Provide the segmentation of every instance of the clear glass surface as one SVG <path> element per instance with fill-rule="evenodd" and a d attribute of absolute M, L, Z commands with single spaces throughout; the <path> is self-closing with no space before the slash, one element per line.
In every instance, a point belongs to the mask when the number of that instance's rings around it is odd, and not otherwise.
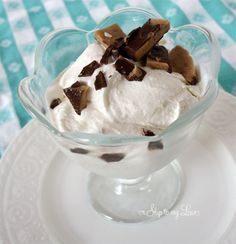
<path fill-rule="evenodd" d="M 109 218 L 117 221 L 132 222 L 140 222 L 150 220 L 157 217 L 140 215 L 140 211 L 147 209 L 154 203 L 166 209 L 173 207 L 181 191 L 181 172 L 173 161 L 185 150 L 196 132 L 203 115 L 214 101 L 217 95 L 218 89 L 217 79 L 220 61 L 218 44 L 212 33 L 202 27 L 195 25 L 186 25 L 177 28 L 173 28 L 165 35 L 166 47 L 171 48 L 177 45 L 181 45 L 189 51 L 198 67 L 198 71 L 205 91 L 204 95 L 198 103 L 161 133 L 153 137 L 118 135 L 92 134 L 76 132 L 59 132 L 50 121 L 48 114 L 48 108 L 45 97 L 45 93 L 48 87 L 61 72 L 78 57 L 89 44 L 95 41 L 93 35 L 94 30 L 89 32 L 81 29 L 60 29 L 47 34 L 41 41 L 36 51 L 35 60 L 35 71 L 33 76 L 24 78 L 19 85 L 19 95 L 23 104 L 30 114 L 41 122 L 49 131 L 62 151 L 92 173 L 88 186 L 91 201 L 96 210 Z M 98 25 L 98 29 L 117 22 L 126 33 L 141 25 L 149 18 L 158 18 L 155 14 L 136 8 L 126 8 L 113 13 Z M 117 189 L 121 189 L 119 193 L 117 196 Z"/>

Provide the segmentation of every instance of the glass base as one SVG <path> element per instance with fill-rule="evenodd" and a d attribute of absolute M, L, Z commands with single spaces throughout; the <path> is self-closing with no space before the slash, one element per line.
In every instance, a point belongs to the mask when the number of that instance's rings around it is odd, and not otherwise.
<path fill-rule="evenodd" d="M 135 223 L 156 220 L 167 214 L 170 209 L 174 206 L 180 196 L 182 183 L 182 173 L 180 165 L 177 161 L 174 161 L 162 169 L 147 177 L 143 177 L 135 179 L 117 179 L 105 177 L 93 174 L 90 175 L 88 190 L 91 202 L 95 210 L 107 218 L 118 222 Z"/>

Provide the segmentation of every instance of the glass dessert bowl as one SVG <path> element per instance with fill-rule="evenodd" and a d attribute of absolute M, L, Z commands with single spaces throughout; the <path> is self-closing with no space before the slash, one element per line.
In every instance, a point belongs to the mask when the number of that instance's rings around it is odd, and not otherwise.
<path fill-rule="evenodd" d="M 112 220 L 131 223 L 155 220 L 157 216 L 150 216 L 144 212 L 154 204 L 160 211 L 169 210 L 175 205 L 183 187 L 183 179 L 180 165 L 177 158 L 187 147 L 197 130 L 203 115 L 214 101 L 217 95 L 218 89 L 217 77 L 219 68 L 219 49 L 215 38 L 208 30 L 196 25 L 186 25 L 176 28 L 172 28 L 165 36 L 166 45 L 170 48 L 179 45 L 188 50 L 198 67 L 198 76 L 200 77 L 204 94 L 198 102 L 188 111 L 182 115 L 168 127 L 157 135 L 148 137 L 136 135 L 97 134 L 77 132 L 61 132 L 54 126 L 49 117 L 48 106 L 45 96 L 47 89 L 61 72 L 73 62 L 86 48 L 89 44 L 95 42 L 94 31 L 87 31 L 79 29 L 60 29 L 47 34 L 41 41 L 36 51 L 35 60 L 35 71 L 33 76 L 24 78 L 19 85 L 19 96 L 27 111 L 48 129 L 60 149 L 72 160 L 91 172 L 88 184 L 88 191 L 91 203 L 97 211 Z M 149 19 L 159 17 L 147 11 L 135 8 L 126 8 L 115 12 L 99 24 L 96 29 L 100 29 L 110 25 L 116 23 L 127 33 L 141 25 Z"/>

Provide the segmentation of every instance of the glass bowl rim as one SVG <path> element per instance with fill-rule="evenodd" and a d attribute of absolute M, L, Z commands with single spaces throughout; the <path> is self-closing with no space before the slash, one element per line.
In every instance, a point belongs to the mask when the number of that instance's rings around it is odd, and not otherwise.
<path fill-rule="evenodd" d="M 214 49 L 215 64 L 211 73 L 215 73 L 209 81 L 209 85 L 203 97 L 189 110 L 182 115 L 175 121 L 165 129 L 158 134 L 154 136 L 131 135 L 125 134 L 124 135 L 118 134 L 100 134 L 96 133 L 74 132 L 61 132 L 50 122 L 48 118 L 44 115 L 34 106 L 22 101 L 23 103 L 27 110 L 54 134 L 63 138 L 84 144 L 91 145 L 97 144 L 107 146 L 111 146 L 130 143 L 155 141 L 160 140 L 166 136 L 179 128 L 192 122 L 205 112 L 208 109 L 215 99 L 218 93 L 219 88 L 217 78 L 219 67 L 219 47 L 216 39 L 210 31 L 200 25 L 192 24 L 188 24 L 177 27 L 171 28 L 169 32 L 175 32 L 182 28 L 187 28 L 196 29 L 205 34 L 211 44 L 211 48 Z M 117 14 L 127 11 L 143 12 L 155 17 L 159 17 L 155 12 L 155 14 L 148 10 L 131 7 L 126 7 L 113 12 L 99 23 L 93 30 L 88 31 L 78 28 L 62 28 L 49 32 L 44 36 L 36 47 L 35 56 L 35 62 L 34 75 L 30 77 L 27 77 L 20 82 L 18 92 L 21 99 L 22 100 L 22 94 L 25 98 L 27 95 L 22 87 L 24 82 L 30 87 L 30 81 L 37 75 L 40 64 L 39 60 L 42 55 L 44 47 L 50 42 L 53 37 L 59 33 L 71 31 L 83 32 L 87 38 L 87 43 L 89 43 L 88 39 L 88 35 L 94 32 L 100 24 Z"/>

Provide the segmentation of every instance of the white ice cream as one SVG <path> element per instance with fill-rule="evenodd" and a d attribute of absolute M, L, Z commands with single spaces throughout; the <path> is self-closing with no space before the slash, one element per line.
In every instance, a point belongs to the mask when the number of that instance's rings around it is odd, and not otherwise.
<path fill-rule="evenodd" d="M 99 62 L 105 50 L 98 44 L 90 44 L 87 48 L 72 65 L 67 68 L 56 80 L 54 84 L 48 88 L 47 95 L 47 99 L 49 104 L 53 99 L 58 97 L 62 99 L 62 103 L 50 111 L 50 116 L 53 123 L 60 131 L 76 131 L 92 133 L 141 134 L 144 128 L 152 130 L 156 134 L 167 127 L 186 111 L 190 109 L 200 98 L 192 95 L 189 91 L 189 86 L 185 85 L 183 76 L 177 73 L 169 73 L 165 71 L 142 67 L 147 73 L 142 81 L 128 81 L 115 70 L 113 62 L 96 69 L 92 76 L 88 77 L 77 77 L 83 67 L 95 60 Z M 79 116 L 74 110 L 68 99 L 63 93 L 62 89 L 70 86 L 78 80 L 86 82 L 90 88 L 89 103 Z M 95 78 L 99 71 L 103 71 L 107 81 L 107 87 L 101 89 L 96 91 L 94 87 Z"/>

